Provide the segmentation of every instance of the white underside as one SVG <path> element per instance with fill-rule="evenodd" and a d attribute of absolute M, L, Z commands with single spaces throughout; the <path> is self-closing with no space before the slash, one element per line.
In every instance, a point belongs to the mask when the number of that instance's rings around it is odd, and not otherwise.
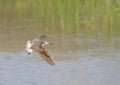
<path fill-rule="evenodd" d="M 30 41 L 27 41 L 25 51 L 28 53 L 32 53 L 33 50 L 31 48 L 32 45 Z"/>

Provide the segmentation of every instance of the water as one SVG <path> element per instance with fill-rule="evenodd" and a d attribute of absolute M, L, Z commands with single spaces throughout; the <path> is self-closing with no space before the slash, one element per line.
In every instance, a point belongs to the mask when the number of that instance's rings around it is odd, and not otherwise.
<path fill-rule="evenodd" d="M 0 85 L 119 85 L 120 81 L 120 57 L 119 42 L 120 42 L 119 38 L 112 38 L 112 40 L 107 39 L 107 40 L 102 39 L 102 40 L 95 38 L 89 38 L 81 37 L 79 34 L 74 36 L 75 35 L 69 35 L 49 34 L 49 38 L 46 39 L 53 43 L 53 46 L 47 46 L 46 48 L 53 57 L 54 57 L 56 65 L 52 66 L 47 63 L 36 53 L 30 54 L 32 55 L 28 55 L 24 52 L 25 42 L 29 39 L 35 38 L 34 34 L 30 36 L 19 38 L 19 40 L 17 36 L 14 36 L 15 32 L 13 34 L 10 41 L 9 42 L 1 42 L 0 63 Z M 112 41 L 112 45 L 111 43 L 110 41 Z"/>
<path fill-rule="evenodd" d="M 116 8 L 119 8 L 118 0 L 114 1 L 110 0 L 104 1 L 104 0 L 99 2 L 94 0 L 89 2 L 77 0 L 66 1 L 62 0 L 57 0 L 53 2 L 48 2 L 44 0 L 36 0 L 32 1 L 28 0 L 5 0 L 1 0 L 0 3 L 0 45 L 0 85 L 119 85 L 120 83 L 120 44 L 119 46 L 120 41 L 119 16 L 119 10 Z M 55 61 L 56 65 L 52 66 L 43 60 L 35 51 L 32 55 L 28 55 L 24 52 L 25 46 L 26 41 L 37 37 L 41 35 L 41 34 L 50 36 L 44 40 L 47 40 L 54 44 L 46 47 L 46 48 L 53 57 Z"/>

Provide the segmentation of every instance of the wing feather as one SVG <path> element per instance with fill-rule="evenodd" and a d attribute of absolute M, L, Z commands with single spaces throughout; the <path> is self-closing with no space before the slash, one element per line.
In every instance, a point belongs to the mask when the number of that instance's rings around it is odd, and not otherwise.
<path fill-rule="evenodd" d="M 53 56 L 49 56 L 51 55 L 45 50 L 44 49 L 41 53 L 41 51 L 37 51 L 45 61 L 49 63 L 51 65 L 55 65 L 55 63 L 52 57 Z"/>

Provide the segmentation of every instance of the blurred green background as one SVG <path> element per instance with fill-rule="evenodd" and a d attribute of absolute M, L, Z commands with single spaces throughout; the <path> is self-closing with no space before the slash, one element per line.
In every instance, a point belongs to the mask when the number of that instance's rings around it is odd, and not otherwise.
<path fill-rule="evenodd" d="M 0 0 L 0 24 L 2 29 L 8 29 L 5 25 L 9 26 L 8 27 L 13 25 L 16 26 L 30 26 L 27 28 L 31 29 L 35 29 L 42 30 L 42 32 L 46 33 L 50 32 L 51 33 L 75 33 L 73 34 L 79 33 L 83 33 L 83 31 L 86 35 L 87 36 L 95 36 L 99 34 L 102 36 L 106 37 L 115 36 L 119 36 L 120 34 L 120 10 L 120 0 Z M 14 27 L 9 30 L 22 30 L 22 28 L 24 29 L 25 27 L 21 27 L 15 28 Z"/>

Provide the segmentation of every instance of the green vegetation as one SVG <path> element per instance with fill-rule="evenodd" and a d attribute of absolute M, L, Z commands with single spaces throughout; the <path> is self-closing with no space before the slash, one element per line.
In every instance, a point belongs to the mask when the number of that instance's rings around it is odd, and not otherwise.
<path fill-rule="evenodd" d="M 8 21 L 12 20 L 17 22 L 15 23 L 18 25 L 22 25 L 26 24 L 26 22 L 30 24 L 36 25 L 36 28 L 44 30 L 44 32 L 49 32 L 47 31 L 62 33 L 85 33 L 87 37 L 96 36 L 101 36 L 105 37 L 118 36 L 120 35 L 120 23 L 119 25 L 120 19 L 120 0 L 1 0 L 0 3 L 0 7 L 1 15 L 2 15 L 0 18 L 3 20 L 7 19 Z"/>

